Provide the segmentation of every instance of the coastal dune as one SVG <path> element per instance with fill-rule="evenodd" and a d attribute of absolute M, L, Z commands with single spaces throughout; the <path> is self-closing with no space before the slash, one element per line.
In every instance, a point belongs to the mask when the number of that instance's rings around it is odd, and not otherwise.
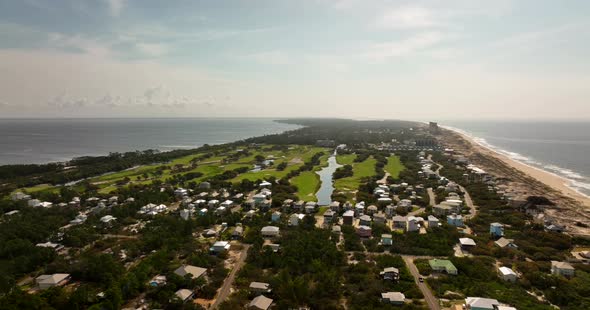
<path fill-rule="evenodd" d="M 583 235 L 590 235 L 590 197 L 576 191 L 568 186 L 569 180 L 554 174 L 520 162 L 478 143 L 475 139 L 455 130 L 445 128 L 440 136 L 445 146 L 453 148 L 457 152 L 467 157 L 472 162 L 493 175 L 504 180 L 502 183 L 508 185 L 511 192 L 519 194 L 524 197 L 533 196 L 544 196 L 554 203 L 556 207 L 545 210 L 546 214 L 557 223 L 565 226 L 570 234 Z"/>

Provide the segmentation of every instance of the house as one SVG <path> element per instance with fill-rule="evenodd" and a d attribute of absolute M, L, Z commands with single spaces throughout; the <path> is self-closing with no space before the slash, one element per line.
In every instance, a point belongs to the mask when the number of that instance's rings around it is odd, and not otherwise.
<path fill-rule="evenodd" d="M 513 239 L 509 239 L 502 237 L 501 238 L 495 241 L 494 244 L 499 247 L 502 248 L 507 248 L 505 247 L 512 248 L 518 248 L 518 246 L 512 242 L 514 242 L 514 240 Z"/>
<path fill-rule="evenodd" d="M 60 244 L 54 243 L 47 241 L 49 242 L 43 243 L 37 243 L 36 246 L 39 247 L 47 248 L 55 250 L 56 252 L 59 251 L 64 248 L 64 246 Z"/>
<path fill-rule="evenodd" d="M 271 293 L 271 291 L 270 284 L 266 283 L 258 282 L 251 282 L 249 286 L 249 290 L 252 292 L 259 294 L 267 293 Z"/>
<path fill-rule="evenodd" d="M 36 282 L 40 290 L 43 290 L 48 289 L 52 287 L 64 285 L 70 278 L 70 274 L 58 273 L 50 275 L 42 275 L 36 278 Z"/>
<path fill-rule="evenodd" d="M 324 224 L 327 224 L 332 223 L 333 219 L 334 220 L 336 212 L 335 212 L 330 209 L 325 212 L 323 216 L 324 222 Z"/>
<path fill-rule="evenodd" d="M 433 207 L 433 213 L 437 216 L 443 216 L 456 212 L 456 208 L 453 207 L 445 204 L 438 204 Z"/>
<path fill-rule="evenodd" d="M 27 201 L 27 205 L 31 207 L 38 207 L 41 203 L 42 202 L 38 199 L 31 199 Z"/>
<path fill-rule="evenodd" d="M 303 220 L 303 219 L 305 215 L 303 214 L 291 214 L 289 218 L 289 225 L 292 226 L 298 226 L 300 221 Z"/>
<path fill-rule="evenodd" d="M 205 182 L 201 182 L 198 187 L 200 189 L 210 189 L 211 187 L 211 186 L 210 182 L 203 181 Z"/>
<path fill-rule="evenodd" d="M 460 238 L 459 241 L 461 248 L 462 249 L 468 251 L 472 249 L 476 244 L 474 240 L 470 238 Z"/>
<path fill-rule="evenodd" d="M 386 217 L 384 213 L 379 212 L 379 213 L 373 215 L 373 221 L 376 223 L 381 224 L 385 224 L 386 222 Z"/>
<path fill-rule="evenodd" d="M 232 234 L 232 239 L 237 240 L 242 238 L 243 234 L 243 227 L 241 226 L 236 226 L 233 231 Z"/>
<path fill-rule="evenodd" d="M 108 215 L 101 217 L 100 220 L 102 223 L 109 223 L 117 219 L 115 218 L 117 217 L 113 217 L 112 215 Z"/>
<path fill-rule="evenodd" d="M 367 215 L 372 215 L 378 212 L 378 210 L 377 206 L 373 205 L 369 205 L 371 206 L 368 206 L 366 210 Z"/>
<path fill-rule="evenodd" d="M 204 208 L 200 209 L 202 210 L 199 210 L 198 214 L 201 216 L 205 216 L 208 212 L 208 209 Z"/>
<path fill-rule="evenodd" d="M 462 215 L 459 215 L 455 213 L 452 214 L 447 216 L 447 223 L 450 225 L 457 227 L 462 227 L 464 226 L 463 219 Z"/>
<path fill-rule="evenodd" d="M 183 265 L 179 267 L 173 272 L 177 275 L 184 278 L 187 275 L 191 276 L 192 279 L 196 279 L 206 274 L 207 269 L 190 265 Z"/>
<path fill-rule="evenodd" d="M 7 212 L 3 215 L 10 216 L 20 213 L 19 212 L 19 210 L 13 210 L 8 212 Z"/>
<path fill-rule="evenodd" d="M 490 233 L 492 237 L 502 237 L 504 234 L 504 225 L 500 223 L 495 222 L 490 224 Z"/>
<path fill-rule="evenodd" d="M 183 197 L 188 195 L 188 190 L 187 190 L 183 188 L 179 188 L 174 191 L 174 195 L 178 198 Z"/>
<path fill-rule="evenodd" d="M 267 181 L 264 181 L 260 183 L 259 186 L 261 188 L 268 188 L 272 186 L 272 183 L 271 183 Z"/>
<path fill-rule="evenodd" d="M 444 272 L 451 275 L 457 275 L 458 271 L 451 261 L 447 260 L 437 259 L 431 259 L 430 261 L 429 259 L 429 264 L 432 270 L 436 272 Z"/>
<path fill-rule="evenodd" d="M 368 215 L 363 215 L 359 217 L 359 225 L 370 226 L 372 221 L 370 216 Z"/>
<path fill-rule="evenodd" d="M 220 204 L 221 207 L 228 208 L 228 209 L 232 207 L 234 203 L 232 200 L 226 200 Z"/>
<path fill-rule="evenodd" d="M 71 221 L 70 222 L 71 225 L 78 225 L 84 223 L 87 219 L 87 215 L 83 214 L 78 214 L 75 219 Z"/>
<path fill-rule="evenodd" d="M 370 238 L 372 234 L 372 230 L 371 227 L 362 225 L 357 228 L 357 234 L 362 238 Z"/>
<path fill-rule="evenodd" d="M 428 227 L 430 228 L 439 227 L 440 225 L 440 221 L 435 216 L 431 215 L 429 215 L 427 219 L 428 219 Z"/>
<path fill-rule="evenodd" d="M 407 221 L 406 217 L 402 216 L 394 216 L 392 219 L 392 227 L 395 229 L 404 229 L 404 231 L 407 227 Z"/>
<path fill-rule="evenodd" d="M 496 306 L 497 308 L 500 304 L 497 300 L 493 299 L 477 297 L 467 297 L 465 300 L 466 309 L 469 310 L 494 310 Z"/>
<path fill-rule="evenodd" d="M 333 234 L 338 236 L 341 235 L 341 226 L 337 225 L 333 225 L 335 226 L 332 226 L 332 232 Z"/>
<path fill-rule="evenodd" d="M 317 203 L 312 201 L 305 203 L 305 213 L 309 214 L 311 213 L 315 213 L 317 205 Z"/>
<path fill-rule="evenodd" d="M 217 232 L 215 229 L 207 229 L 203 231 L 202 236 L 206 238 L 216 237 L 218 233 Z"/>
<path fill-rule="evenodd" d="M 408 199 L 403 199 L 399 201 L 398 206 L 397 204 L 398 209 L 401 209 L 406 211 L 410 211 L 412 208 L 412 201 Z"/>
<path fill-rule="evenodd" d="M 573 277 L 575 274 L 575 270 L 573 266 L 566 262 L 552 261 L 551 262 L 551 273 L 554 275 L 560 275 L 566 277 Z"/>
<path fill-rule="evenodd" d="M 185 302 L 192 298 L 194 296 L 194 292 L 190 290 L 186 289 L 181 289 L 177 291 L 176 290 L 175 296 L 179 298 L 182 302 Z"/>
<path fill-rule="evenodd" d="M 399 292 L 385 292 L 387 293 L 382 293 L 381 296 L 382 302 L 387 303 L 394 305 L 403 305 L 405 301 L 405 296 L 403 293 Z"/>
<path fill-rule="evenodd" d="M 150 280 L 148 284 L 153 287 L 156 287 L 165 285 L 167 283 L 167 279 L 166 276 L 162 275 L 156 275 Z"/>
<path fill-rule="evenodd" d="M 397 281 L 399 280 L 400 272 L 399 274 L 399 269 L 398 269 L 394 267 L 386 267 L 388 268 L 384 268 L 383 271 L 380 272 L 380 275 L 384 280 Z"/>
<path fill-rule="evenodd" d="M 281 213 L 278 211 L 274 211 L 276 212 L 273 212 L 271 216 L 271 220 L 272 222 L 276 222 L 280 221 L 281 217 Z"/>
<path fill-rule="evenodd" d="M 381 237 L 381 245 L 386 246 L 391 246 L 392 244 L 392 235 L 390 234 L 382 234 Z"/>
<path fill-rule="evenodd" d="M 393 217 L 395 213 L 395 206 L 391 205 L 387 205 L 385 208 L 385 214 L 389 217 Z"/>
<path fill-rule="evenodd" d="M 409 216 L 408 218 L 407 216 L 407 231 L 410 232 L 419 231 L 421 226 L 419 222 L 423 222 L 423 219 L 420 217 Z"/>
<path fill-rule="evenodd" d="M 31 198 L 30 195 L 25 194 L 21 192 L 15 192 L 10 195 L 11 199 L 11 200 L 15 201 L 22 200 L 27 200 Z"/>
<path fill-rule="evenodd" d="M 394 201 L 391 198 L 387 197 L 381 197 L 377 199 L 377 203 L 382 206 L 387 205 L 392 203 Z"/>
<path fill-rule="evenodd" d="M 355 214 L 356 216 L 360 216 L 360 215 L 364 214 L 365 209 L 365 205 L 364 202 L 359 202 L 361 203 L 357 203 L 354 208 Z"/>
<path fill-rule="evenodd" d="M 343 206 L 343 209 L 346 211 L 351 210 L 353 209 L 353 205 L 348 201 L 346 201 Z"/>
<path fill-rule="evenodd" d="M 340 210 L 340 202 L 336 201 L 332 201 L 329 206 L 330 210 L 334 211 L 335 212 L 339 212 Z"/>
<path fill-rule="evenodd" d="M 260 295 L 256 297 L 248 304 L 248 309 L 266 310 L 269 309 L 273 301 L 272 299 L 268 298 L 263 295 Z"/>
<path fill-rule="evenodd" d="M 511 282 L 516 282 L 518 275 L 511 269 L 507 267 L 503 266 L 501 267 L 499 267 L 498 270 L 500 276 L 503 280 Z"/>
<path fill-rule="evenodd" d="M 263 201 L 267 199 L 267 196 L 263 194 L 259 193 L 253 196 L 252 195 L 252 200 L 253 198 L 255 204 L 259 204 L 263 202 Z"/>
<path fill-rule="evenodd" d="M 188 220 L 191 216 L 193 214 L 193 210 L 186 209 L 182 209 L 181 211 L 180 209 L 180 217 L 184 220 Z"/>
<path fill-rule="evenodd" d="M 295 209 L 297 211 L 302 211 L 304 207 L 305 203 L 303 200 L 300 200 L 296 202 L 293 205 L 293 209 Z"/>
<path fill-rule="evenodd" d="M 278 228 L 280 227 L 272 226 L 266 226 L 261 229 L 261 233 L 263 237 L 275 237 L 279 236 L 280 229 Z"/>
<path fill-rule="evenodd" d="M 211 252 L 215 253 L 215 254 L 224 252 L 230 249 L 230 245 L 228 241 L 216 241 L 210 249 Z"/>
<path fill-rule="evenodd" d="M 344 211 L 343 218 L 343 224 L 346 225 L 353 225 L 354 221 L 354 211 L 350 210 L 349 210 L 345 212 Z"/>

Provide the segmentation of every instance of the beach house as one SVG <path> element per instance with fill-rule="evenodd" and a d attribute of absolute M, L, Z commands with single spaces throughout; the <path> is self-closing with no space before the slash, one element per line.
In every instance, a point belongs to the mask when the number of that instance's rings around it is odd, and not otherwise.
<path fill-rule="evenodd" d="M 382 234 L 381 236 L 381 240 L 380 244 L 384 246 L 391 246 L 392 244 L 392 235 L 390 234 Z"/>
<path fill-rule="evenodd" d="M 405 296 L 403 293 L 399 292 L 385 292 L 387 293 L 382 293 L 381 296 L 382 302 L 394 305 L 403 305 L 405 301 Z"/>
<path fill-rule="evenodd" d="M 498 270 L 499 275 L 503 280 L 511 282 L 516 282 L 517 278 L 518 280 L 518 275 L 511 269 L 507 267 L 503 266 L 501 267 L 499 267 Z"/>
<path fill-rule="evenodd" d="M 436 272 L 443 272 L 451 275 L 455 275 L 459 274 L 457 269 L 452 262 L 448 260 L 438 259 L 431 259 L 430 261 L 429 259 L 429 264 L 432 270 Z"/>
<path fill-rule="evenodd" d="M 452 214 L 447 216 L 447 223 L 452 226 L 458 227 L 462 227 L 464 226 L 463 219 L 462 215 L 459 215 L 454 213 Z"/>
<path fill-rule="evenodd" d="M 504 234 L 504 225 L 500 223 L 495 222 L 490 224 L 490 235 L 493 237 L 502 237 Z"/>
<path fill-rule="evenodd" d="M 344 211 L 343 218 L 343 224 L 346 225 L 353 225 L 354 219 L 354 211 L 350 210 L 349 210 L 345 212 Z"/>
<path fill-rule="evenodd" d="M 273 300 L 273 299 L 268 298 L 263 295 L 260 295 L 256 297 L 248 304 L 248 309 L 262 310 L 266 310 L 269 309 L 272 304 Z"/>
<path fill-rule="evenodd" d="M 55 273 L 57 274 L 46 275 L 42 275 L 36 278 L 35 280 L 40 290 L 43 290 L 48 289 L 52 287 L 64 285 L 70 278 L 70 274 L 60 273 Z"/>
<path fill-rule="evenodd" d="M 357 228 L 357 233 L 359 237 L 364 238 L 370 238 L 372 233 L 372 231 L 371 227 L 362 225 Z"/>
<path fill-rule="evenodd" d="M 398 281 L 399 279 L 400 273 L 398 268 L 392 267 L 386 267 L 388 268 L 384 268 L 380 273 L 380 276 L 385 280 L 394 281 Z"/>
<path fill-rule="evenodd" d="M 177 275 L 183 278 L 188 275 L 189 276 L 193 279 L 197 279 L 206 274 L 207 269 L 190 265 L 183 265 L 179 267 L 173 272 Z"/>
<path fill-rule="evenodd" d="M 575 270 L 573 266 L 567 262 L 551 261 L 551 273 L 554 275 L 560 275 L 566 277 L 573 277 L 575 274 Z"/>

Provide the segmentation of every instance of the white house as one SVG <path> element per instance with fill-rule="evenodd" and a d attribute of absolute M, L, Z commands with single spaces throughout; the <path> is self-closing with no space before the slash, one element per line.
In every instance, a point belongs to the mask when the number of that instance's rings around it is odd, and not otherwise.
<path fill-rule="evenodd" d="M 230 249 L 230 243 L 227 241 L 216 241 L 210 249 L 211 252 L 218 253 L 224 252 Z"/>
<path fill-rule="evenodd" d="M 507 267 L 503 266 L 504 267 L 499 267 L 498 271 L 501 278 L 506 281 L 512 282 L 516 282 L 517 278 L 518 280 L 518 275 L 511 269 Z"/>
<path fill-rule="evenodd" d="M 266 226 L 261 229 L 261 233 L 263 237 L 276 237 L 279 235 L 280 231 L 279 227 L 273 226 Z"/>
<path fill-rule="evenodd" d="M 566 277 L 571 277 L 575 275 L 575 270 L 573 266 L 566 262 L 552 261 L 551 262 L 551 273 L 555 275 L 560 275 Z"/>
<path fill-rule="evenodd" d="M 104 223 L 109 223 L 117 219 L 115 218 L 117 217 L 113 217 L 112 215 L 107 215 L 102 217 L 101 216 L 100 221 Z"/>
<path fill-rule="evenodd" d="M 181 301 L 185 302 L 192 298 L 194 296 L 194 292 L 190 290 L 186 289 L 179 289 L 175 294 Z"/>
<path fill-rule="evenodd" d="M 289 225 L 292 226 L 298 226 L 300 221 L 304 219 L 303 218 L 306 216 L 303 214 L 292 214 L 289 218 Z"/>

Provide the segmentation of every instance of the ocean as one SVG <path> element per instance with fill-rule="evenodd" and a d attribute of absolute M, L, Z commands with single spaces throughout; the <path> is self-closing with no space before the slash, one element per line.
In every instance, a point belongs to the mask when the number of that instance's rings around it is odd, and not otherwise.
<path fill-rule="evenodd" d="M 567 179 L 571 188 L 585 195 L 590 195 L 590 122 L 567 122 L 491 121 L 446 121 L 439 124 L 457 130 L 473 138 L 479 143 L 522 163 L 547 171 Z"/>
<path fill-rule="evenodd" d="M 250 119 L 242 118 L 220 119 L 202 118 L 144 119 L 134 118 L 128 119 L 116 118 L 114 119 L 0 119 L 0 165 L 58 162 L 70 160 L 75 157 L 107 155 L 111 152 L 121 152 L 151 149 L 166 150 L 195 148 L 207 144 L 219 144 L 231 142 L 251 137 L 282 132 L 299 128 L 300 126 L 275 122 L 271 119 L 254 118 Z"/>

